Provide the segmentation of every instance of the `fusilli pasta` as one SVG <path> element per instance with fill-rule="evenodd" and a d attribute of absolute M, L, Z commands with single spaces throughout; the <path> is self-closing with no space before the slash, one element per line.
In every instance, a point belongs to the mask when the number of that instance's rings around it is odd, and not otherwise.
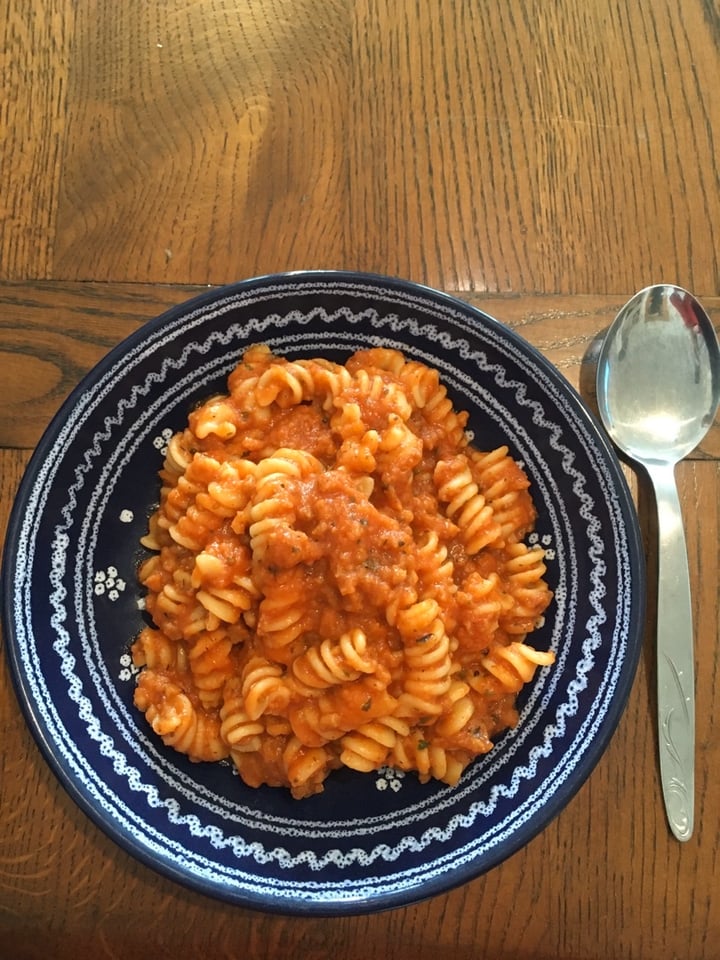
<path fill-rule="evenodd" d="M 516 696 L 538 669 L 553 664 L 554 654 L 536 651 L 526 642 L 551 601 L 542 548 L 524 543 L 536 520 L 528 479 L 505 445 L 488 451 L 473 447 L 466 433 L 467 414 L 455 409 L 436 371 L 389 348 L 358 351 L 343 366 L 323 359 L 287 361 L 259 344 L 248 349 L 228 379 L 228 394 L 212 397 L 190 413 L 187 427 L 170 439 L 160 476 L 160 500 L 141 543 L 151 552 L 138 569 L 153 625 L 145 627 L 131 648 L 139 672 L 134 701 L 163 742 L 197 761 L 230 760 L 246 784 L 286 787 L 299 799 L 320 791 L 328 774 L 342 765 L 364 773 L 389 765 L 454 785 L 473 758 L 490 750 L 497 735 L 517 722 Z"/>

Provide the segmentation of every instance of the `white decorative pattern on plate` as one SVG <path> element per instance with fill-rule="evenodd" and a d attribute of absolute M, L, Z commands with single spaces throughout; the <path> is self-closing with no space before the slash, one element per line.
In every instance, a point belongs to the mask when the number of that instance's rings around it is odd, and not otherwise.
<path fill-rule="evenodd" d="M 98 570 L 94 576 L 94 592 L 96 596 L 107 596 L 109 600 L 116 601 L 119 597 L 126 587 L 126 582 L 123 578 L 119 576 L 117 568 L 113 565 L 109 565 L 106 570 Z M 130 574 L 132 577 L 132 570 Z"/>
<path fill-rule="evenodd" d="M 13 514 L 5 566 L 6 623 L 13 670 L 26 716 L 54 769 L 80 805 L 114 838 L 142 860 L 203 892 L 266 909 L 330 914 L 386 908 L 437 893 L 495 865 L 529 839 L 561 809 L 589 773 L 614 729 L 634 674 L 642 625 L 643 577 L 636 521 L 618 464 L 575 395 L 551 366 L 509 330 L 458 301 L 400 281 L 332 273 L 266 278 L 211 292 L 148 325 L 110 355 L 79 388 L 50 427 L 31 463 Z M 133 672 L 127 650 L 144 617 L 134 574 L 140 553 L 138 542 L 157 493 L 158 456 L 195 402 L 219 390 L 249 341 L 263 341 L 287 356 L 347 357 L 357 347 L 385 344 L 438 368 L 457 405 L 470 410 L 475 442 L 488 448 L 507 441 L 531 478 L 539 515 L 536 538 L 549 550 L 548 574 L 555 597 L 536 645 L 553 647 L 558 661 L 520 697 L 521 723 L 466 772 L 457 788 L 426 784 L 388 769 L 371 776 L 339 771 L 328 780 L 325 793 L 298 803 L 277 789 L 250 790 L 223 765 L 193 765 L 158 742 L 132 704 Z"/>

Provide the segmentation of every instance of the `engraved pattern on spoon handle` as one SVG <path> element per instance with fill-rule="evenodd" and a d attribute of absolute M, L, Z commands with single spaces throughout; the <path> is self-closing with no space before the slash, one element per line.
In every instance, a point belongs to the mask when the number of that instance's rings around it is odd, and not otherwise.
<path fill-rule="evenodd" d="M 647 466 L 655 489 L 658 515 L 659 553 L 658 568 L 657 649 L 658 729 L 661 778 L 667 816 L 674 835 L 681 841 L 688 840 L 692 834 L 694 815 L 694 743 L 695 735 L 693 627 L 687 552 L 681 511 L 672 464 L 652 465 Z"/>

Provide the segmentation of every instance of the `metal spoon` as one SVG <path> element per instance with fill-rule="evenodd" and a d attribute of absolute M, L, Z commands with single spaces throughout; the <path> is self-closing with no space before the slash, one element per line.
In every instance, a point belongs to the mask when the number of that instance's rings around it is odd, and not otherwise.
<path fill-rule="evenodd" d="M 639 292 L 621 309 L 604 340 L 597 367 L 597 396 L 600 415 L 611 438 L 620 450 L 645 468 L 654 487 L 658 514 L 659 559 L 658 570 L 657 648 L 658 723 L 661 782 L 669 825 L 678 840 L 689 840 L 694 826 L 694 665 L 692 616 L 687 554 L 680 506 L 673 467 L 697 446 L 711 426 L 720 400 L 720 350 L 712 323 L 696 299 L 686 291 L 673 285 L 654 285 Z"/>

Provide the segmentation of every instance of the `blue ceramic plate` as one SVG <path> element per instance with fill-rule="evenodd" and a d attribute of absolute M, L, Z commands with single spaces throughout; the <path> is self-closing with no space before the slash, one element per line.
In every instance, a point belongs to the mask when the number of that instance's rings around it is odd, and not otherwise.
<path fill-rule="evenodd" d="M 644 605 L 643 565 L 635 512 L 616 458 L 575 392 L 545 359 L 508 328 L 462 302 L 408 282 L 351 273 L 312 272 L 260 278 L 210 291 L 148 323 L 114 350 L 79 385 L 50 425 L 29 465 L 12 514 L 4 562 L 4 614 L 9 657 L 20 702 L 47 761 L 79 806 L 124 849 L 174 880 L 227 901 L 283 913 L 339 915 L 397 907 L 446 891 L 494 867 L 530 840 L 566 805 L 600 758 L 624 708 L 638 660 Z M 132 703 L 135 681 L 128 648 L 143 624 L 136 575 L 140 539 L 157 496 L 163 447 L 197 401 L 222 389 L 246 345 L 261 341 L 290 358 L 322 356 L 341 361 L 361 346 L 388 345 L 438 369 L 456 405 L 468 410 L 478 444 L 487 449 L 507 441 L 529 474 L 539 517 L 535 536 L 545 547 L 554 599 L 535 645 L 554 649 L 558 661 L 522 693 L 520 724 L 466 771 L 458 787 L 418 783 L 414 776 L 384 770 L 377 774 L 332 773 L 322 794 L 297 802 L 284 789 L 247 789 L 227 765 L 193 764 L 160 743 Z"/>

